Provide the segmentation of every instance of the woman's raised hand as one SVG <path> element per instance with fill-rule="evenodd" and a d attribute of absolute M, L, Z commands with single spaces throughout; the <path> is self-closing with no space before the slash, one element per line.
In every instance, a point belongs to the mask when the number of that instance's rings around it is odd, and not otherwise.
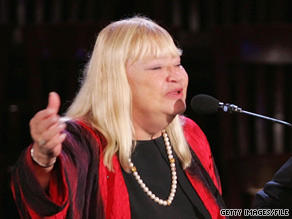
<path fill-rule="evenodd" d="M 49 95 L 47 108 L 36 113 L 34 117 L 30 120 L 30 130 L 31 136 L 34 141 L 32 153 L 32 157 L 40 166 L 44 167 L 48 167 L 55 162 L 56 158 L 60 153 L 62 148 L 62 143 L 66 137 L 66 133 L 62 132 L 66 129 L 66 124 L 59 121 L 60 117 L 58 113 L 60 106 L 60 99 L 59 95 L 55 92 L 51 92 Z"/>

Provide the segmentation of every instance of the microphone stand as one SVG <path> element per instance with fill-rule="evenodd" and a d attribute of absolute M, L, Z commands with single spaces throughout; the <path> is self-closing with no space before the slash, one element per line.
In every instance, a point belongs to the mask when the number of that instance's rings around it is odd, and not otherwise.
<path fill-rule="evenodd" d="M 288 123 L 289 122 L 284 121 L 269 117 L 258 114 L 243 110 L 243 109 L 233 104 L 226 103 L 226 104 L 219 102 L 218 108 L 222 109 L 224 112 L 235 113 L 242 113 L 246 114 L 260 118 L 270 120 L 276 123 L 277 123 L 289 126 L 290 127 L 292 127 L 292 124 Z"/>

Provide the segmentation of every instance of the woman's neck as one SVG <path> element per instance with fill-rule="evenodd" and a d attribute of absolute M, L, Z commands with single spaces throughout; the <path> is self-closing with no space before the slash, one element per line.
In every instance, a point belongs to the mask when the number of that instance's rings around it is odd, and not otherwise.
<path fill-rule="evenodd" d="M 164 118 L 138 117 L 140 119 L 134 119 L 133 124 L 135 132 L 134 140 L 149 140 L 157 138 L 161 136 L 163 130 L 173 121 L 174 117 L 172 116 L 168 116 Z"/>

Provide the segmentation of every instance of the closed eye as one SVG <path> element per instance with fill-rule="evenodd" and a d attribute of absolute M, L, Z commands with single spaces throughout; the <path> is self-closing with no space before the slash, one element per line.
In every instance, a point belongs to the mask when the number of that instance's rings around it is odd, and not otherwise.
<path fill-rule="evenodd" d="M 151 70 L 158 70 L 162 68 L 159 66 L 151 68 Z"/>

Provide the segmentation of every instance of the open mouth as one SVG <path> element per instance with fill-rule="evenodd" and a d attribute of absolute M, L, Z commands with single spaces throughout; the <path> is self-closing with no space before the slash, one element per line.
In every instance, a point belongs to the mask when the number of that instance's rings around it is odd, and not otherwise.
<path fill-rule="evenodd" d="M 173 90 L 173 91 L 168 93 L 168 96 L 172 96 L 176 98 L 181 96 L 183 94 L 183 90 L 181 89 L 177 89 L 179 90 Z"/>

